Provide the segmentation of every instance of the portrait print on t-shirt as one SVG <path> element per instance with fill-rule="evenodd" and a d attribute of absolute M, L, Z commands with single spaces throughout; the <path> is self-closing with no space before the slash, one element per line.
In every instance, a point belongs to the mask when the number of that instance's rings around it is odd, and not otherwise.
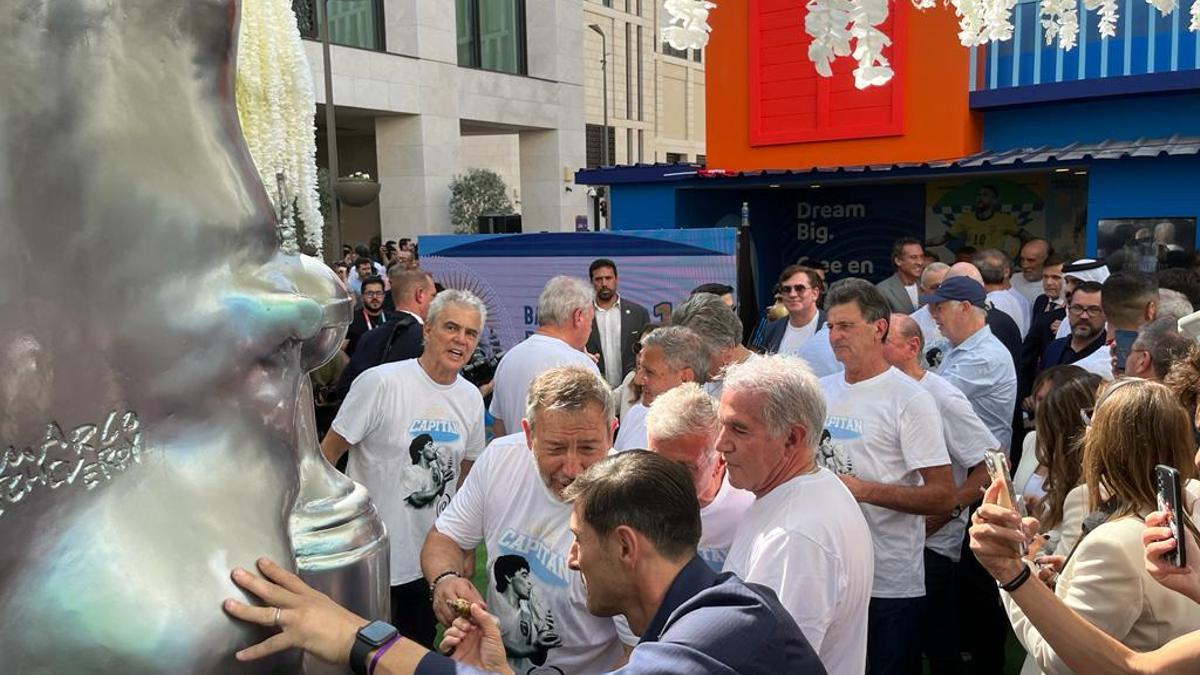
<path fill-rule="evenodd" d="M 503 643 L 511 665 L 522 674 L 563 672 L 554 666 L 544 668 L 549 650 L 562 645 L 561 637 L 555 629 L 555 619 L 534 576 L 527 558 L 517 554 L 505 554 L 496 558 L 492 569 L 497 601 L 489 609 L 494 612 L 500 622 Z"/>
<path fill-rule="evenodd" d="M 410 443 L 409 452 L 413 467 L 420 470 L 419 479 L 424 481 L 424 485 L 418 487 L 405 497 L 405 503 L 414 508 L 423 508 L 437 503 L 435 511 L 439 515 L 448 503 L 449 499 L 444 499 L 447 484 L 454 484 L 456 476 L 452 452 L 446 446 L 437 444 L 430 433 L 419 433 Z M 414 428 L 427 425 L 428 420 L 418 420 L 413 423 Z M 442 435 L 451 435 L 455 441 L 458 437 L 457 431 L 443 431 Z M 445 426 L 454 427 L 451 422 Z"/>
<path fill-rule="evenodd" d="M 860 421 L 855 419 L 835 416 L 829 416 L 826 421 L 827 427 L 823 430 L 818 447 L 817 460 L 821 465 L 837 474 L 850 475 L 855 475 L 853 461 L 849 454 L 839 441 L 849 441 L 861 439 L 862 435 Z"/>

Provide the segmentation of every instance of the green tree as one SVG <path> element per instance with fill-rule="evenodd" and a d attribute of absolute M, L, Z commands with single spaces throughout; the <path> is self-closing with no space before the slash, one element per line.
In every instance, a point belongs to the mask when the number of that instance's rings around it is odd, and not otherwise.
<path fill-rule="evenodd" d="M 454 225 L 456 234 L 476 233 L 478 229 L 478 216 L 486 214 L 496 214 L 507 215 L 513 213 L 513 207 L 508 195 L 508 188 L 499 174 L 489 169 L 472 168 L 464 174 L 454 176 L 450 183 L 451 198 L 449 204 L 451 221 Z"/>

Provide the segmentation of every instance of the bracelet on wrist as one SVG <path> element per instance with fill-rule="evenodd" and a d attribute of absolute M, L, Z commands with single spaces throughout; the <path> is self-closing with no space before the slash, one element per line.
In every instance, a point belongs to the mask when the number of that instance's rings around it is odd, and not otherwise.
<path fill-rule="evenodd" d="M 1030 567 L 1026 564 L 1022 564 L 1022 568 L 1020 572 L 1017 576 L 1008 582 L 1000 584 L 1000 588 L 1006 592 L 1011 594 L 1021 587 L 1032 575 Z"/>
<path fill-rule="evenodd" d="M 435 577 L 429 584 L 429 592 L 431 601 L 432 601 L 434 592 L 439 583 L 446 578 L 451 576 L 459 578 L 463 578 L 459 572 L 452 570 L 446 570 Z"/>

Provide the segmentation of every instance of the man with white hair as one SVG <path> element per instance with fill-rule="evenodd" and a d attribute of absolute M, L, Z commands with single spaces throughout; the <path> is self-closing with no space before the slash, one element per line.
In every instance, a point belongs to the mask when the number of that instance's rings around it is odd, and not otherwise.
<path fill-rule="evenodd" d="M 1173 365 L 1184 359 L 1196 343 L 1189 337 L 1179 332 L 1176 319 L 1172 316 L 1160 317 L 1141 327 L 1127 359 L 1125 372 L 1126 376 L 1159 381 L 1163 381 Z"/>
<path fill-rule="evenodd" d="M 989 249 L 975 255 L 974 263 L 979 268 L 987 295 L 987 301 L 994 307 L 1008 314 L 1019 327 L 1021 341 L 1027 335 L 1032 315 L 1032 302 L 1011 287 L 1011 265 L 1005 253 L 995 249 Z"/>
<path fill-rule="evenodd" d="M 730 486 L 725 461 L 717 450 L 716 443 L 719 431 L 718 404 L 695 383 L 689 382 L 677 386 L 654 399 L 646 418 L 649 450 L 681 464 L 691 475 L 701 509 L 702 533 L 697 549 L 699 556 L 716 571 L 721 571 L 740 523 L 755 500 L 754 493 Z"/>
<path fill-rule="evenodd" d="M 707 342 L 710 354 L 710 361 L 705 388 L 714 398 L 719 398 L 723 380 L 723 372 L 728 366 L 758 357 L 742 344 L 742 323 L 735 313 L 718 296 L 707 293 L 699 293 L 692 296 L 673 310 L 671 324 L 690 328 Z"/>
<path fill-rule="evenodd" d="M 428 647 L 432 647 L 437 621 L 425 601 L 430 589 L 421 572 L 417 551 L 438 514 L 444 510 L 484 447 L 483 404 L 479 389 L 458 374 L 473 354 L 486 318 L 486 307 L 477 297 L 466 291 L 448 290 L 435 297 L 423 327 L 425 347 L 419 358 L 379 365 L 364 372 L 353 384 L 320 448 L 331 465 L 352 447 L 346 473 L 367 488 L 387 528 L 390 542 L 391 613 L 394 624 L 402 634 Z"/>
<path fill-rule="evenodd" d="M 724 567 L 747 581 L 773 588 L 830 673 L 862 673 L 867 669 L 868 617 L 874 567 L 871 531 L 855 499 L 837 476 L 817 462 L 818 443 L 826 420 L 825 402 L 818 380 L 799 358 L 775 355 L 731 366 L 727 371 L 719 411 L 721 430 L 716 444 L 728 465 L 730 485 L 753 492 L 756 499 L 740 525 Z"/>
<path fill-rule="evenodd" d="M 940 262 L 934 262 L 927 266 L 922 273 L 919 282 L 920 298 L 934 293 L 950 272 L 950 266 Z M 931 315 L 927 305 L 922 303 L 919 309 L 910 316 L 916 322 L 922 333 L 924 343 L 932 344 L 942 337 Z"/>
<path fill-rule="evenodd" d="M 489 409 L 494 419 L 493 431 L 496 438 L 515 431 L 521 420 L 530 383 L 542 372 L 556 366 L 577 365 L 599 372 L 597 365 L 584 351 L 591 332 L 595 310 L 592 287 L 582 280 L 566 276 L 556 276 L 548 281 L 538 299 L 537 315 L 538 327 L 534 333 L 504 354 L 496 369 L 492 402 Z"/>
<path fill-rule="evenodd" d="M 487 609 L 498 618 L 510 667 L 517 672 L 599 673 L 613 669 L 623 656 L 614 619 L 595 617 L 587 611 L 587 595 L 580 575 L 567 568 L 574 537 L 569 527 L 572 508 L 563 495 L 579 475 L 609 454 L 615 420 L 612 392 L 596 369 L 573 366 L 544 370 L 530 384 L 521 432 L 492 441 L 458 494 L 429 531 L 419 558 L 430 587 L 433 610 L 444 625 L 450 626 L 455 616 L 452 602 L 460 599 L 482 603 L 479 593 L 463 571 L 463 558 L 481 543 L 487 544 L 489 587 Z"/>
<path fill-rule="evenodd" d="M 621 421 L 614 448 L 618 452 L 634 449 L 647 449 L 647 431 L 646 422 L 647 410 L 658 396 L 686 382 L 696 382 L 702 384 L 706 381 L 709 364 L 709 353 L 707 344 L 696 332 L 681 326 L 667 326 L 656 330 L 641 338 L 642 347 L 638 361 L 638 369 L 635 381 L 642 386 L 642 396 L 640 401 L 629 409 Z"/>
<path fill-rule="evenodd" d="M 1019 293 L 1032 305 L 1043 292 L 1042 283 L 1043 268 L 1048 258 L 1054 251 L 1052 246 L 1045 238 L 1035 237 L 1027 241 L 1021 246 L 1018 257 L 1020 274 L 1013 274 L 1010 281 L 1013 291 Z"/>

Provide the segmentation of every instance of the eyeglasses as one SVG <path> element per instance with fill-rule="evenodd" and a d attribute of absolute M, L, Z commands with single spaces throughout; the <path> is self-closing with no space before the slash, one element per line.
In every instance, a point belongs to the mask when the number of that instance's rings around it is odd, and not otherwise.
<path fill-rule="evenodd" d="M 1096 317 L 1103 316 L 1103 310 L 1101 306 L 1088 306 L 1074 305 L 1075 304 L 1069 306 L 1068 310 L 1073 314 L 1079 316 L 1085 314 L 1092 317 Z"/>
<path fill-rule="evenodd" d="M 794 292 L 797 294 L 802 294 L 811 288 L 801 284 L 797 284 L 795 285 L 781 285 L 779 288 L 780 294 L 784 295 L 788 295 Z"/>
<path fill-rule="evenodd" d="M 363 297 L 383 297 L 386 293 L 383 291 L 365 291 L 362 293 Z"/>

